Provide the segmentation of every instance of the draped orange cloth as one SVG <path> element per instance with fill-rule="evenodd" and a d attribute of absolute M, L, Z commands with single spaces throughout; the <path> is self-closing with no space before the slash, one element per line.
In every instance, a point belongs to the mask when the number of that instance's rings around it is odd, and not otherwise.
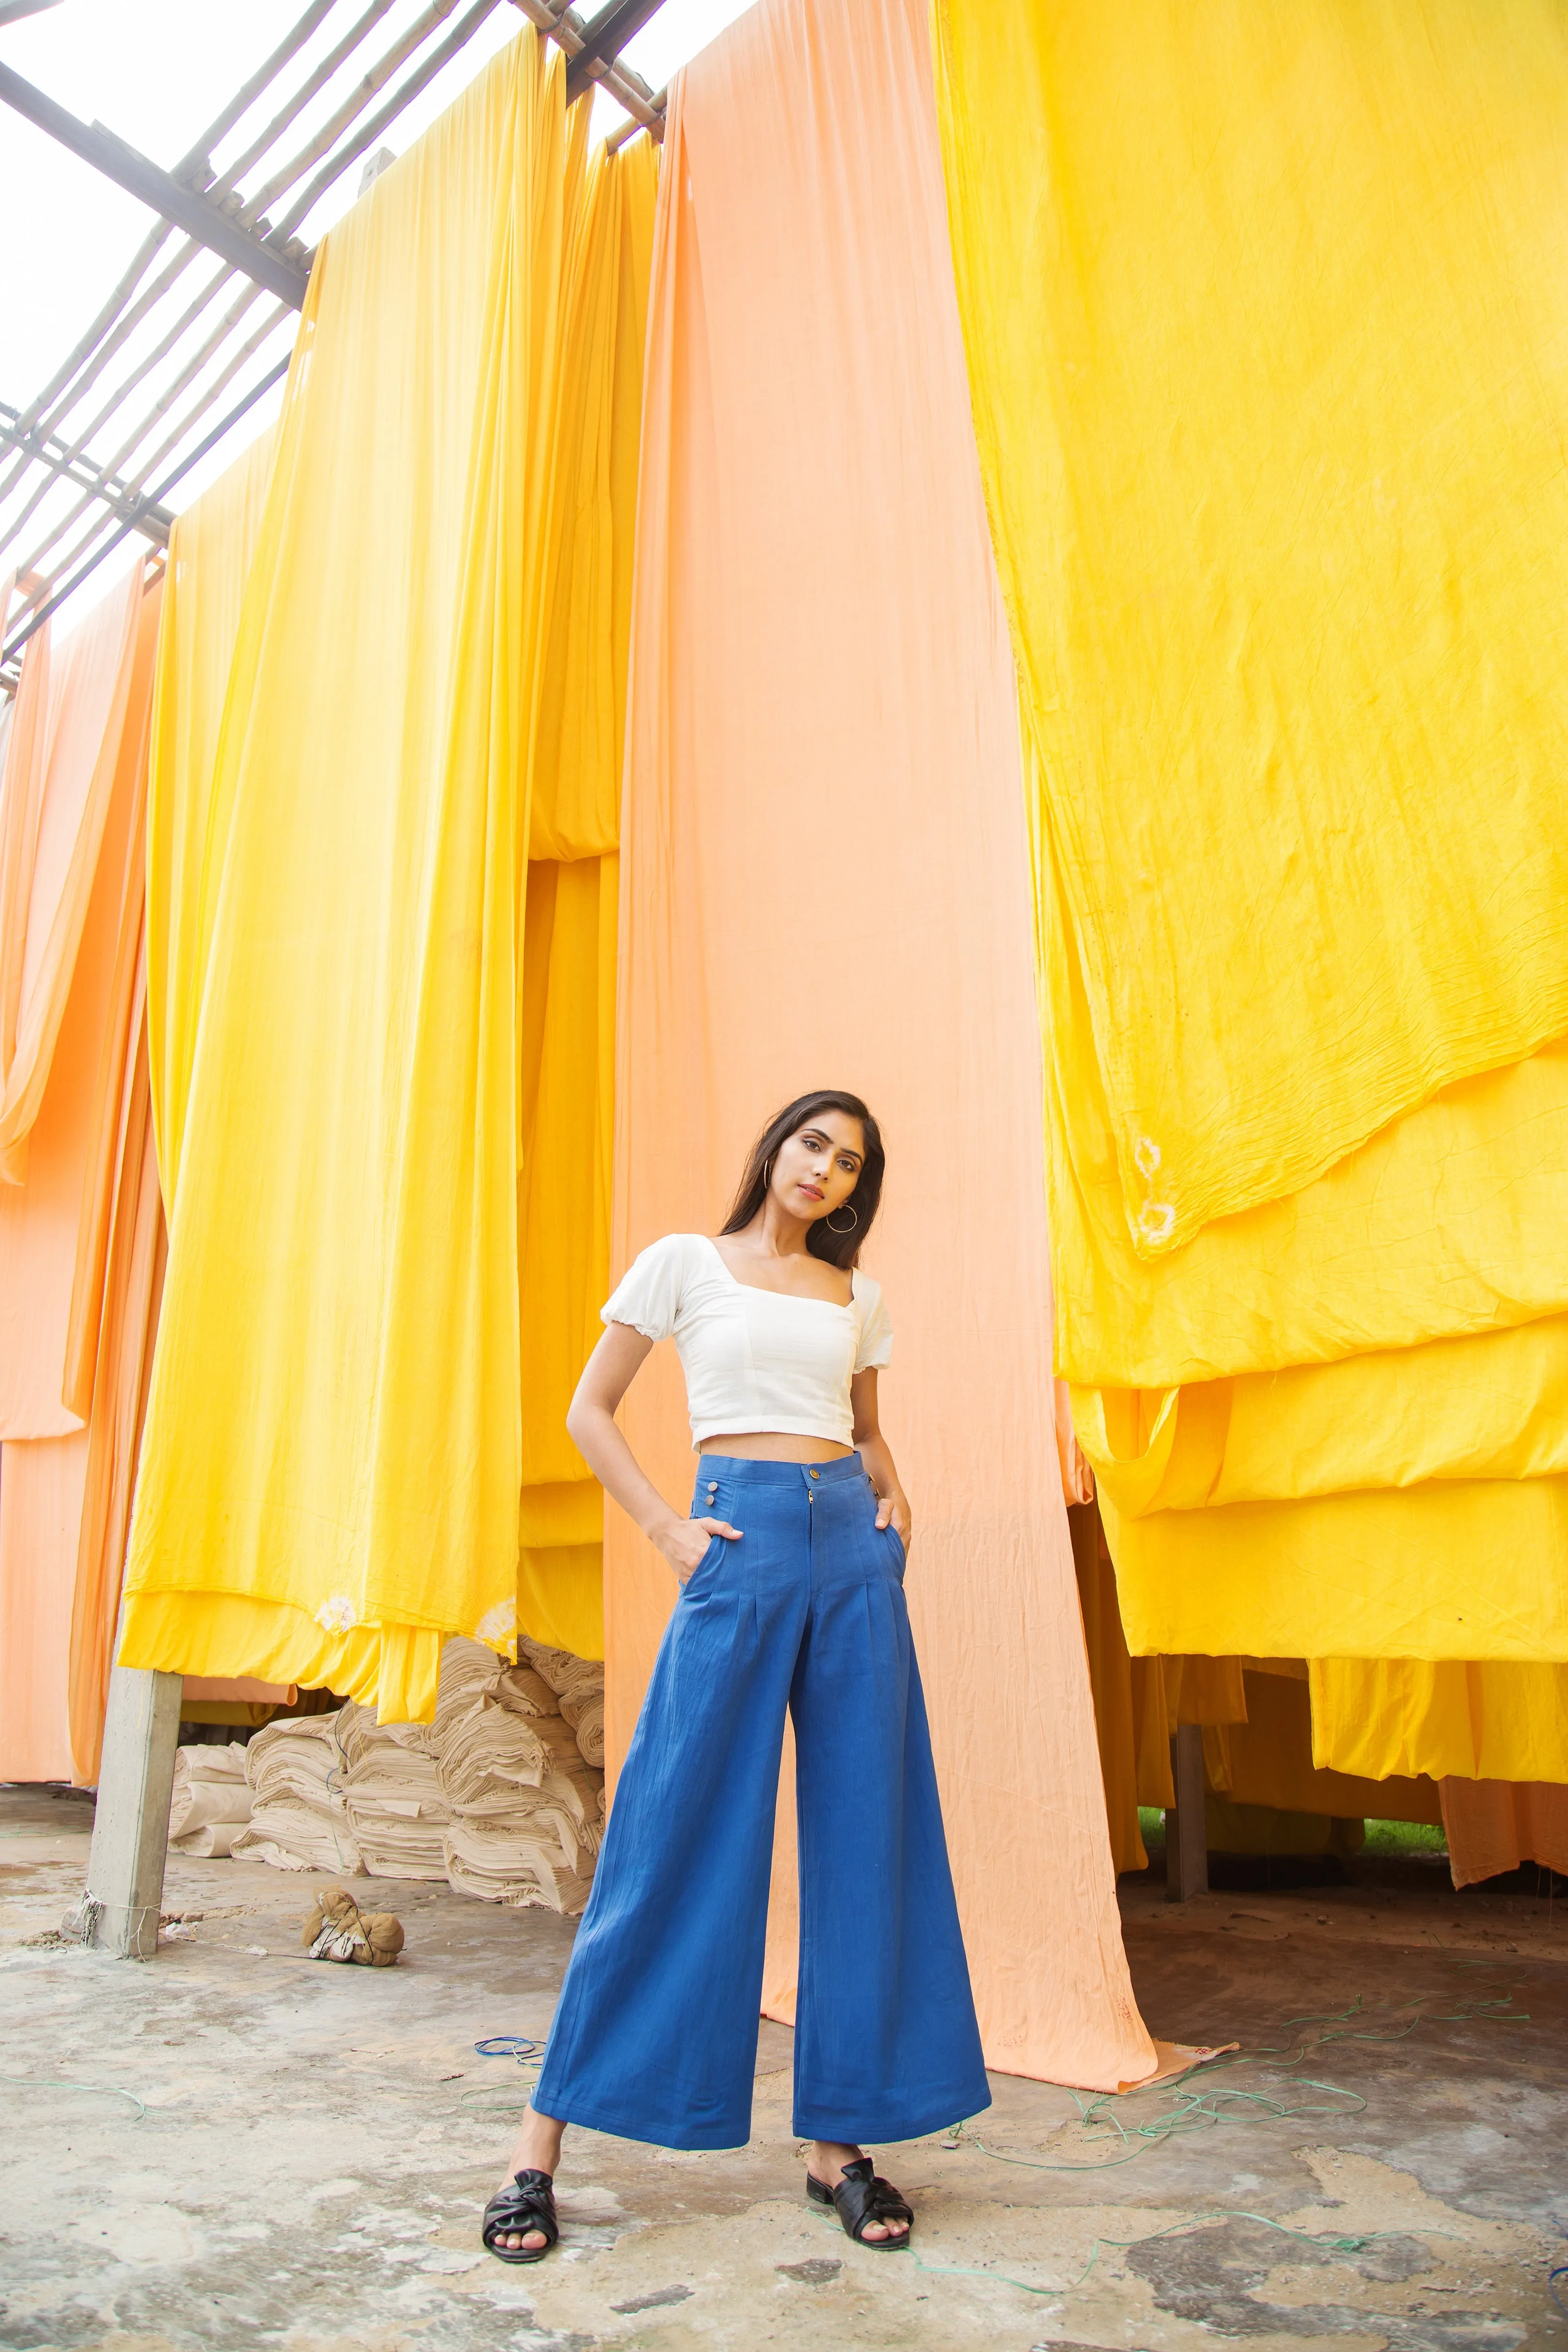
<path fill-rule="evenodd" d="M 94 1256 L 105 1213 L 100 1087 L 107 1027 L 128 1009 L 119 949 L 128 887 L 139 893 L 140 759 L 157 616 L 156 594 L 143 599 L 140 568 L 59 646 L 51 646 L 47 625 L 28 646 L 5 779 L 4 817 L 5 931 L 0 944 L 1 976 L 16 1043 L 6 1079 L 9 1146 L 0 1156 L 0 1440 L 62 1435 L 82 1426 L 86 1402 L 67 1402 L 67 1362 L 89 1161 L 94 1162 L 87 1249 Z"/>
<path fill-rule="evenodd" d="M 143 833 L 147 731 L 161 594 L 138 568 L 60 647 L 42 630 L 29 647 L 0 818 L 5 848 L 7 929 L 0 955 L 7 981 L 11 1181 L 0 1184 L 0 1777 L 94 1780 L 129 1513 L 145 1354 L 153 1314 L 162 1220 L 148 1123 L 144 1042 Z"/>
<path fill-rule="evenodd" d="M 617 1266 L 663 1231 L 713 1227 L 758 1125 L 793 1093 L 828 1083 L 865 1092 L 890 1147 L 886 1207 L 867 1252 L 898 1331 L 883 1415 L 917 1520 L 908 1589 L 925 1676 L 952 1864 L 988 2063 L 999 2069 L 1106 2088 L 1148 2077 L 1157 2063 L 1126 1975 L 1054 1422 L 1032 930 L 1014 676 L 982 506 L 948 251 L 926 26 L 921 0 L 765 0 L 687 69 L 670 101 L 657 217 L 637 540 L 622 872 L 613 1247 Z M 605 1591 L 610 1745 L 622 1756 L 675 1589 L 667 1567 L 614 1508 L 607 1512 Z M 665 1492 L 683 1502 L 692 1474 L 678 1364 L 658 1351 L 626 1401 L 627 1434 Z M 770 2011 L 789 2012 L 792 1863 L 781 1840 L 767 1984 Z"/>
<path fill-rule="evenodd" d="M 1443 1818 L 1448 1843 L 1453 1882 L 1459 1887 L 1518 1867 L 1521 1862 L 1531 1861 L 1568 1875 L 1568 1789 L 1562 1785 L 1445 1779 L 1441 1784 Z"/>

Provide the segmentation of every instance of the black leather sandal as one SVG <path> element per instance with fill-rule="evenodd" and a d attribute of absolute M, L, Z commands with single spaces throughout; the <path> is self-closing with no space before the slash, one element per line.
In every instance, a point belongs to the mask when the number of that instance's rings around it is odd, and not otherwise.
<path fill-rule="evenodd" d="M 847 2235 L 870 2251 L 894 2251 L 908 2248 L 915 2217 L 912 2209 L 891 2184 L 874 2173 L 872 2158 L 863 2157 L 844 2167 L 844 2179 L 832 2189 L 808 2171 L 805 2180 L 809 2201 L 836 2209 Z M 868 2240 L 863 2233 L 868 2224 L 886 2224 L 901 2220 L 907 2225 L 903 2234 Z"/>
<path fill-rule="evenodd" d="M 483 2215 L 482 2242 L 489 2251 L 506 2263 L 522 2264 L 539 2262 L 558 2242 L 560 2233 L 552 2191 L 552 2175 L 540 2169 L 521 2170 L 489 2200 Z M 496 2241 L 511 2233 L 525 2234 L 536 2231 L 545 2235 L 546 2244 L 536 2248 L 505 2248 Z"/>

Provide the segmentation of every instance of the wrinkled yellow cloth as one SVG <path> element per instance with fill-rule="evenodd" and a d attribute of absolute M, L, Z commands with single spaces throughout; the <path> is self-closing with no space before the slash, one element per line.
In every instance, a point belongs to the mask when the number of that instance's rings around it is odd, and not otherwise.
<path fill-rule="evenodd" d="M 1102 1071 L 1115 1158 L 1101 1172 L 1141 1255 L 1173 1251 L 1215 1219 L 1296 1193 L 1440 1087 L 1519 1060 L 1568 1028 L 1568 840 L 1559 820 L 1568 711 L 1552 689 L 1568 603 L 1568 478 L 1560 456 L 1568 358 L 1561 189 L 1568 47 L 1553 0 L 1518 0 L 1502 23 L 1486 0 L 1429 10 L 1278 0 L 1138 9 L 934 0 L 938 79 L 954 261 L 983 474 L 1049 834 L 1083 972 L 1083 1003 L 1051 1003 L 1051 1024 Z"/>
<path fill-rule="evenodd" d="M 603 1655 L 603 1495 L 565 1433 L 565 1413 L 582 1368 L 600 1335 L 598 1309 L 607 1293 L 619 878 L 618 836 L 642 382 L 657 180 L 657 149 L 642 139 L 610 157 L 600 148 L 590 163 L 568 268 L 543 649 L 535 732 L 521 1004 L 518 1237 L 521 1346 L 522 1512 L 516 1594 L 521 1630 L 582 1656 Z"/>
<path fill-rule="evenodd" d="M 170 536 L 153 699 L 148 785 L 147 894 L 147 1003 L 149 1062 L 160 1173 L 166 1205 L 174 1202 L 203 986 L 224 866 L 231 803 L 214 800 L 220 731 L 246 590 L 271 473 L 277 436 L 268 430 L 176 520 Z M 236 770 L 231 762 L 222 772 L 230 794 Z"/>
<path fill-rule="evenodd" d="M 1568 1782 L 1568 1667 L 1553 1664 L 1495 1664 L 1382 1661 L 1326 1657 L 1310 1662 L 1313 1759 L 1338 1770 L 1384 1775 L 1421 1772 L 1442 1778 L 1509 1782 Z"/>
<path fill-rule="evenodd" d="M 1255 1501 L 1283 1501 L 1353 1489 L 1415 1486 L 1427 1480 L 1534 1478 L 1568 1474 L 1568 1317 L 1557 1316 L 1492 1334 L 1435 1341 L 1417 1348 L 1164 1391 L 1113 1391 L 1075 1388 L 1070 1391 L 1075 1431 L 1102 1490 L 1123 1517 Z"/>
<path fill-rule="evenodd" d="M 1082 1031 L 1056 1018 L 1059 1003 L 1083 1001 L 1068 916 L 1056 880 L 1037 794 L 1029 795 L 1046 1070 L 1047 1170 L 1055 1265 L 1057 1368 L 1074 1384 L 1150 1389 L 1274 1370 L 1498 1329 L 1568 1309 L 1568 1041 L 1557 1041 L 1517 1066 L 1460 1082 L 1384 1129 L 1300 1192 L 1212 1223 L 1182 1248 L 1151 1264 L 1134 1251 L 1116 1188 L 1114 1139 L 1098 1065 L 1076 1050 Z"/>
<path fill-rule="evenodd" d="M 561 59 L 526 29 L 327 237 L 315 260 L 228 687 L 212 797 L 230 813 L 178 1166 L 169 1267 L 128 1571 L 123 1663 L 346 1688 L 391 1719 L 429 1717 L 441 1638 L 456 1630 L 500 1645 L 515 1626 L 521 1439 L 517 1251 L 518 1003 L 531 731 L 537 707 L 565 258 L 585 162 L 585 109 L 567 141 Z"/>
<path fill-rule="evenodd" d="M 1407 1487 L 1123 1517 L 1108 1492 L 1100 1496 L 1130 1652 L 1136 1655 L 1184 1650 L 1272 1656 L 1568 1664 L 1568 1477 L 1517 1480 L 1442 1480 Z"/>

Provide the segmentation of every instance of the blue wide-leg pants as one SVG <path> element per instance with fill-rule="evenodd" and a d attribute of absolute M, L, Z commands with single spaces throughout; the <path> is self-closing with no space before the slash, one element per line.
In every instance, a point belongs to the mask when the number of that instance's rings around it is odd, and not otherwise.
<path fill-rule="evenodd" d="M 794 2130 L 800 2137 L 846 2143 L 910 2139 L 984 2109 L 989 2100 L 902 1584 L 903 1549 L 894 1531 L 875 1528 L 876 1498 L 858 1454 L 816 1465 L 702 1457 L 692 1511 L 740 1528 L 739 1539 L 716 1538 L 682 1591 L 663 1640 L 622 1775 L 532 2103 L 542 2114 L 635 2139 L 687 2150 L 736 2147 L 749 2139 L 776 1794 L 786 1704 L 795 1722 L 801 1944 L 795 2038 Z"/>

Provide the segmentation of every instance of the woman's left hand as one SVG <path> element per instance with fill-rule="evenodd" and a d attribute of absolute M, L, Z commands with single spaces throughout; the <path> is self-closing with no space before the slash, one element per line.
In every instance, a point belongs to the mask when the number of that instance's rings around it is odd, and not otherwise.
<path fill-rule="evenodd" d="M 890 1525 L 899 1536 L 907 1555 L 910 1545 L 912 1531 L 912 1522 L 908 1504 L 901 1493 L 889 1493 L 879 1496 L 876 1521 L 877 1530 L 883 1530 Z"/>

